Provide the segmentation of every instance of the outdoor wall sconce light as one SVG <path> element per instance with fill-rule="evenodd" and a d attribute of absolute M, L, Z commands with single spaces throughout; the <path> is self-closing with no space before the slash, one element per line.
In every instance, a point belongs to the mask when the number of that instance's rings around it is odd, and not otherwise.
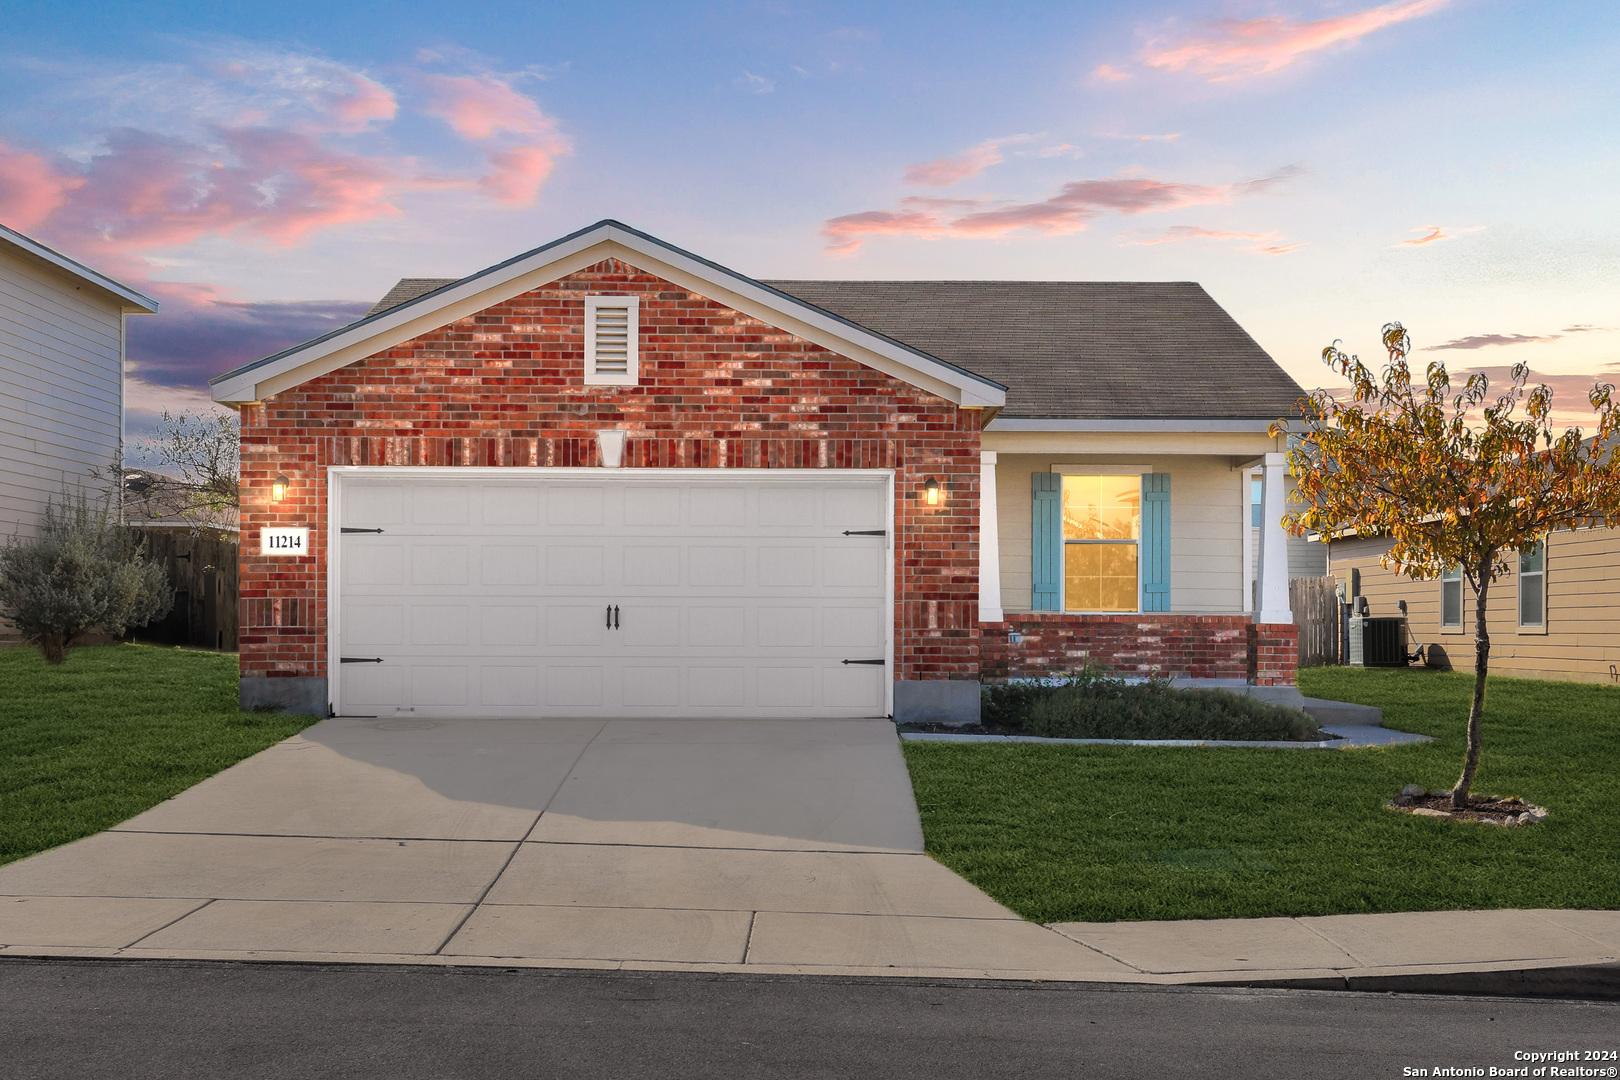
<path fill-rule="evenodd" d="M 290 480 L 284 474 L 277 476 L 272 485 L 271 496 L 273 502 L 281 502 L 286 498 L 290 485 Z"/>
<path fill-rule="evenodd" d="M 927 506 L 938 506 L 941 499 L 941 485 L 937 479 L 931 477 L 926 480 L 924 488 L 924 499 Z"/>

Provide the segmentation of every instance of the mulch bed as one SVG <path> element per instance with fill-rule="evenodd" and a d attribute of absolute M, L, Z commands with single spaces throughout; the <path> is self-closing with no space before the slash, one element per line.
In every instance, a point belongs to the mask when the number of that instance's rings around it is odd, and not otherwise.
<path fill-rule="evenodd" d="M 1522 825 L 1533 824 L 1545 819 L 1547 812 L 1543 809 L 1526 803 L 1516 796 L 1506 797 L 1471 795 L 1466 809 L 1457 809 L 1452 806 L 1451 794 L 1447 792 L 1424 793 L 1420 795 L 1403 792 L 1387 805 L 1392 809 L 1421 816 L 1439 816 L 1461 821 L 1471 821 L 1500 825 Z"/>
<path fill-rule="evenodd" d="M 1036 734 L 1018 725 L 977 724 L 955 725 L 932 722 L 908 722 L 896 724 L 898 731 L 905 733 L 923 733 L 969 735 L 1023 736 L 1031 736 Z M 1302 740 L 1309 742 L 1332 741 L 1341 737 L 1323 731 L 1318 739 Z M 1195 741 L 1217 742 L 1223 740 L 1200 739 Z"/>

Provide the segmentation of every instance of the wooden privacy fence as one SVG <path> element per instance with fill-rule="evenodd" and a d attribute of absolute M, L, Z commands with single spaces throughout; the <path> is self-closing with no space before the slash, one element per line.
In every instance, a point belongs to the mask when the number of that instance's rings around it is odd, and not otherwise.
<path fill-rule="evenodd" d="M 134 528 L 137 535 L 145 542 L 148 559 L 167 568 L 170 586 L 175 590 L 174 606 L 168 616 L 158 622 L 132 630 L 130 636 L 140 641 L 234 651 L 238 649 L 238 546 L 236 540 L 194 534 L 187 528 Z"/>
<path fill-rule="evenodd" d="M 1291 578 L 1289 582 L 1290 606 L 1299 629 L 1299 667 L 1307 667 L 1339 663 L 1340 607 L 1335 589 L 1336 581 L 1332 576 L 1316 577 Z"/>

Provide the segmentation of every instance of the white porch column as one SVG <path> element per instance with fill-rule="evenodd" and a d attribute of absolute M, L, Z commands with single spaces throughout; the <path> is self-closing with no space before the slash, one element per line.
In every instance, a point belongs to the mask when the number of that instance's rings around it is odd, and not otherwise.
<path fill-rule="evenodd" d="M 979 502 L 979 617 L 982 622 L 999 622 L 1004 618 L 999 577 L 999 534 L 996 477 L 997 451 L 981 451 Z"/>
<path fill-rule="evenodd" d="M 1260 597 L 1259 608 L 1254 615 L 1255 623 L 1293 623 L 1294 619 L 1290 607 L 1288 587 L 1287 535 L 1280 521 L 1285 512 L 1285 455 L 1278 452 L 1264 454 L 1262 471 L 1263 484 L 1259 563 Z"/>

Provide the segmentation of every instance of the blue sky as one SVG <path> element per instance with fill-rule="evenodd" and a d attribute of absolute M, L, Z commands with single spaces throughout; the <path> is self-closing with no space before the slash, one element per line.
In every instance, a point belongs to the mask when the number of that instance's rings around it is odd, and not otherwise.
<path fill-rule="evenodd" d="M 1335 338 L 1368 357 L 1383 321 L 1403 320 L 1422 352 L 1455 368 L 1530 363 L 1570 403 L 1620 356 L 1615 125 L 1620 8 L 1473 0 L 1183 2 L 1116 4 L 437 4 L 262 4 L 10 4 L 0 67 L 0 220 L 163 298 L 164 314 L 131 323 L 133 429 L 158 406 L 196 407 L 206 376 L 343 323 L 403 276 L 460 276 L 604 217 L 615 217 L 755 277 L 1198 280 L 1308 389 L 1326 380 L 1319 350 Z"/>

